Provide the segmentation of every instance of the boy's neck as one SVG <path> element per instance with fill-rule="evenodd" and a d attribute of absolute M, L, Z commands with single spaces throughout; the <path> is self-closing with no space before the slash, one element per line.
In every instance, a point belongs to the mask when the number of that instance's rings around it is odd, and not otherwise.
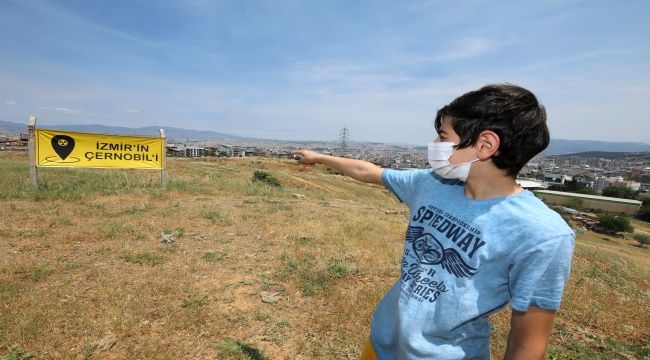
<path fill-rule="evenodd" d="M 516 183 L 515 178 L 505 175 L 501 173 L 493 175 L 488 177 L 469 178 L 464 187 L 465 196 L 471 199 L 480 200 L 503 197 L 514 195 L 524 190 Z"/>

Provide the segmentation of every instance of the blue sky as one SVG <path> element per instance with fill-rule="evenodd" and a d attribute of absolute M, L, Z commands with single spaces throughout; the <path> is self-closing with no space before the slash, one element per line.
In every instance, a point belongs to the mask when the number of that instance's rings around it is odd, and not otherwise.
<path fill-rule="evenodd" d="M 463 93 L 489 83 L 508 82 L 530 88 L 547 108 L 552 139 L 650 142 L 650 0 L 611 1 L 493 1 L 273 0 L 122 0 L 100 1 L 74 0 L 4 0 L 0 4 L 0 120 L 26 123 L 28 117 L 36 114 L 40 128 L 64 124 L 100 124 L 131 127 L 155 125 L 217 131 L 236 135 L 289 140 L 337 140 L 341 128 L 349 129 L 349 141 L 372 141 L 424 145 L 435 137 L 432 122 L 436 110 Z"/>

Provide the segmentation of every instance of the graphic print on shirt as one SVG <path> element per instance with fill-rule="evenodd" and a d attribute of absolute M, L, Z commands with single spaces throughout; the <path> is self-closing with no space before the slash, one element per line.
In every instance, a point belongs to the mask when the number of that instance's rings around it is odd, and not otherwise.
<path fill-rule="evenodd" d="M 412 243 L 412 247 L 420 263 L 426 265 L 436 265 L 440 264 L 446 270 L 457 277 L 468 277 L 475 274 L 478 271 L 464 262 L 460 254 L 455 249 L 444 249 L 438 240 L 432 235 L 428 233 L 423 233 L 424 229 L 420 227 L 410 227 L 407 231 L 407 237 L 415 238 Z"/>
<path fill-rule="evenodd" d="M 480 231 L 452 215 L 436 207 L 430 205 L 420 207 L 415 213 L 406 232 L 406 243 L 402 266 L 402 296 L 411 297 L 420 302 L 424 301 L 435 302 L 442 293 L 449 291 L 445 283 L 436 276 L 439 267 L 457 278 L 471 277 L 477 273 L 478 269 L 468 264 L 464 258 L 472 259 L 485 242 L 480 239 Z"/>

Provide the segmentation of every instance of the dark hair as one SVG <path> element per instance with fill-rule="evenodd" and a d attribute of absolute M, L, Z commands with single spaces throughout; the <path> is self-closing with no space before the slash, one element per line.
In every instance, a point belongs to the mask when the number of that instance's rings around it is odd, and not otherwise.
<path fill-rule="evenodd" d="M 461 149 L 475 145 L 482 131 L 489 130 L 497 134 L 500 140 L 500 147 L 492 158 L 493 163 L 500 169 L 504 169 L 509 176 L 516 177 L 520 170 L 528 161 L 547 147 L 550 141 L 550 137 L 546 122 L 546 112 L 533 93 L 521 87 L 509 84 L 494 84 L 485 86 L 478 90 L 469 92 L 457 98 L 437 112 L 435 123 L 436 130 L 440 131 L 443 117 L 449 116 L 453 130 L 460 136 L 460 142 L 456 147 Z"/>

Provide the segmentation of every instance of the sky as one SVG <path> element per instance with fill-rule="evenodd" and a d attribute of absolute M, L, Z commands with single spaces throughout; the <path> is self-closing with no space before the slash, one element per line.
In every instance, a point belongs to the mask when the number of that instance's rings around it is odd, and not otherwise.
<path fill-rule="evenodd" d="M 23 123 L 32 115 L 38 117 L 37 127 L 49 128 L 65 124 L 98 124 L 136 128 L 145 126 L 178 127 L 268 139 L 306 141 L 337 141 L 343 128 L 348 129 L 348 140 L 423 145 L 435 138 L 433 119 L 437 110 L 464 93 L 492 83 L 512 83 L 531 89 L 546 108 L 552 139 L 617 141 L 650 143 L 650 1 L 555 0 L 533 1 L 467 0 L 346 0 L 122 0 L 100 1 L 74 0 L 1 0 L 0 5 L 0 120 Z"/>

